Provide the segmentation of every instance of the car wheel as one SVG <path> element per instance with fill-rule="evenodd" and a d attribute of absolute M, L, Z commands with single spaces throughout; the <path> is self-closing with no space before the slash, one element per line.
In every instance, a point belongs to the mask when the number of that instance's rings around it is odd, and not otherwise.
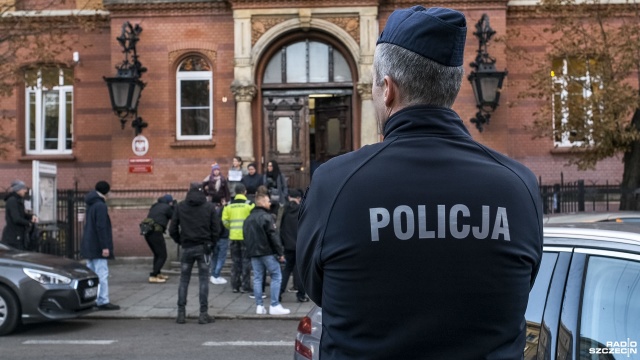
<path fill-rule="evenodd" d="M 8 334 L 12 332 L 16 327 L 18 323 L 19 317 L 19 308 L 17 299 L 11 291 L 4 287 L 0 285 L 0 336 Z"/>

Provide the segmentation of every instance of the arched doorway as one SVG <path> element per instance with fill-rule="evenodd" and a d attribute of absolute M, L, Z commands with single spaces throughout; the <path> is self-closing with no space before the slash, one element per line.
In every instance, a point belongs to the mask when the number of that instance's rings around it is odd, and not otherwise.
<path fill-rule="evenodd" d="M 354 105 L 355 63 L 343 46 L 328 35 L 321 33 L 308 32 L 284 37 L 274 43 L 266 53 L 259 67 L 257 82 L 261 101 L 261 118 L 264 164 L 275 159 L 287 177 L 290 187 L 304 188 L 308 185 L 313 172 L 320 164 L 334 157 L 353 150 L 353 115 Z"/>

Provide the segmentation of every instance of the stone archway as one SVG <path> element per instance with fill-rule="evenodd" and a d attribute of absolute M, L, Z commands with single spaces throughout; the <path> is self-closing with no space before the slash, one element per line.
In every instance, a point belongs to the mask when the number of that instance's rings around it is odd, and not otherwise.
<path fill-rule="evenodd" d="M 374 118 L 370 94 L 371 84 L 371 69 L 375 44 L 378 34 L 377 7 L 337 8 L 269 9 L 234 9 L 234 56 L 235 64 L 232 88 L 236 102 L 236 153 L 244 158 L 253 159 L 262 155 L 254 141 L 261 136 L 254 136 L 261 119 L 254 119 L 262 105 L 263 100 L 256 86 L 260 60 L 274 42 L 289 32 L 317 30 L 331 35 L 344 45 L 356 65 L 355 71 L 358 82 L 354 87 L 354 93 L 360 94 L 354 114 L 355 147 L 379 141 Z"/>

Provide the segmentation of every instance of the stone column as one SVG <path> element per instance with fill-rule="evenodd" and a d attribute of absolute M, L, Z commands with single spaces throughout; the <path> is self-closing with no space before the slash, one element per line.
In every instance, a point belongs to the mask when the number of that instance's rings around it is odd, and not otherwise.
<path fill-rule="evenodd" d="M 234 95 L 236 103 L 236 155 L 247 161 L 254 161 L 252 117 L 251 103 L 257 91 L 256 86 L 251 83 L 234 80 L 231 86 L 231 90 Z"/>
<path fill-rule="evenodd" d="M 361 146 L 376 143 L 380 141 L 378 129 L 372 97 L 372 84 L 368 83 L 359 83 L 357 86 L 357 91 L 361 98 Z"/>

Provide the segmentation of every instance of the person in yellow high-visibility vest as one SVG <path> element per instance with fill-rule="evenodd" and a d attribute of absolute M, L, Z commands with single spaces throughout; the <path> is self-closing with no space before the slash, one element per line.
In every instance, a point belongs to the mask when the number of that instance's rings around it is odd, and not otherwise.
<path fill-rule="evenodd" d="M 244 221 L 249 215 L 255 204 L 248 200 L 246 196 L 246 187 L 242 184 L 237 184 L 235 190 L 236 194 L 234 198 L 224 209 L 222 213 L 222 221 L 224 226 L 229 229 L 230 251 L 232 261 L 231 278 L 231 285 L 234 293 L 241 292 L 253 293 L 253 289 L 250 282 L 251 264 L 250 259 L 245 256 L 245 249 L 243 233 L 243 225 Z"/>

